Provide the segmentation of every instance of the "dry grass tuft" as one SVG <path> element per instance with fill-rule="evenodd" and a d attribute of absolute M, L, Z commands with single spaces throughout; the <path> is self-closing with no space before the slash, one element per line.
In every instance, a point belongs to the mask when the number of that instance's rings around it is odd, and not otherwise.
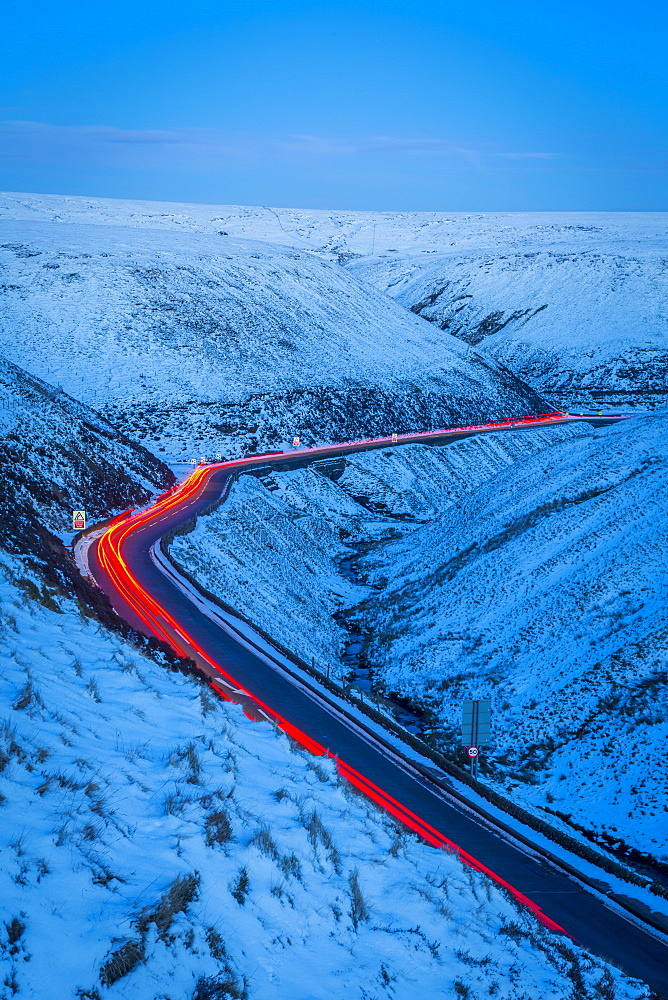
<path fill-rule="evenodd" d="M 146 960 L 142 940 L 131 939 L 127 941 L 119 948 L 111 954 L 100 970 L 100 980 L 102 984 L 108 987 L 127 975 L 139 964 Z"/>
<path fill-rule="evenodd" d="M 185 912 L 188 906 L 198 895 L 200 875 L 196 872 L 188 875 L 176 877 L 165 893 L 161 896 L 153 909 L 146 908 L 137 920 L 137 926 L 141 933 L 145 934 L 151 922 L 156 926 L 158 936 L 164 940 L 176 914 L 181 912 Z"/>
<path fill-rule="evenodd" d="M 232 838 L 232 827 L 227 815 L 223 810 L 218 810 L 208 815 L 205 821 L 205 841 L 208 846 L 212 846 L 216 844 L 222 844 L 228 841 Z"/>

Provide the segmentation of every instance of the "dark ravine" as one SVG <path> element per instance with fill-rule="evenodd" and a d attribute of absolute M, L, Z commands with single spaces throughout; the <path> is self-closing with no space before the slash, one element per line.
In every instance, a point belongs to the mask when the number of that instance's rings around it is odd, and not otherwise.
<path fill-rule="evenodd" d="M 145 442 L 154 452 L 165 452 L 160 439 L 170 427 L 172 436 L 191 442 L 190 449 L 198 454 L 203 451 L 220 452 L 231 458 L 267 449 L 280 448 L 297 433 L 305 447 L 329 440 L 352 440 L 359 437 L 361 427 L 368 436 L 409 432 L 416 428 L 427 431 L 459 423 L 480 423 L 506 416 L 546 412 L 551 404 L 504 368 L 503 377 L 507 392 L 498 391 L 495 398 L 489 399 L 488 374 L 498 377 L 502 367 L 489 359 L 476 356 L 470 359 L 471 385 L 440 390 L 432 386 L 425 389 L 411 381 L 396 390 L 346 380 L 342 383 L 304 388 L 294 387 L 282 392 L 252 393 L 235 402 L 194 398 L 182 403 L 149 401 L 129 406 L 122 402 L 109 403 L 104 408 L 104 417 L 117 427 L 123 427 L 134 440 Z"/>

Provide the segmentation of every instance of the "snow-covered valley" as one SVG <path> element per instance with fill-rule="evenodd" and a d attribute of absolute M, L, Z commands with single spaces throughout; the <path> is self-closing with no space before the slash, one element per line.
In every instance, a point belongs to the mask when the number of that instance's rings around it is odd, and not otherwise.
<path fill-rule="evenodd" d="M 388 292 L 408 309 L 471 345 L 480 345 L 497 360 L 538 389 L 559 408 L 653 409 L 668 403 L 668 254 L 651 239 L 634 241 L 631 245 L 610 239 L 603 226 L 597 243 L 583 246 L 557 232 L 553 245 L 537 240 L 520 248 L 496 246 L 433 254 L 427 261 L 393 254 L 388 260 L 366 259 L 351 263 L 352 271 Z"/>
<path fill-rule="evenodd" d="M 545 931 L 489 882 L 405 832 L 274 729 L 216 701 L 197 680 L 167 670 L 180 664 L 166 648 L 133 632 L 77 569 L 70 550 L 72 508 L 86 509 L 92 522 L 145 503 L 172 483 L 177 462 L 198 455 L 284 449 L 297 434 L 305 444 L 535 412 L 559 406 L 635 405 L 633 420 L 597 431 L 582 425 L 486 436 L 441 447 L 409 446 L 330 461 L 299 471 L 242 476 L 223 505 L 173 542 L 170 553 L 197 581 L 303 662 L 341 679 L 349 670 L 351 629 L 363 637 L 361 665 L 377 689 L 422 713 L 425 733 L 443 753 L 461 764 L 458 730 L 462 698 L 492 696 L 495 738 L 483 765 L 483 781 L 557 826 L 612 849 L 668 862 L 668 790 L 662 758 L 668 734 L 666 692 L 666 412 L 639 413 L 666 400 L 665 215 L 355 213 L 141 203 L 41 195 L 1 195 L 0 205 L 0 411 L 3 742 L 0 746 L 1 997 L 53 995 L 55 976 L 66 1000 L 350 997 L 652 1000 L 657 995 Z"/>
<path fill-rule="evenodd" d="M 652 1000 L 650 990 L 545 930 L 483 876 L 467 870 L 456 858 L 425 845 L 348 788 L 328 761 L 318 761 L 294 747 L 269 724 L 249 721 L 239 707 L 220 704 L 197 679 L 168 671 L 178 661 L 120 624 L 76 573 L 66 547 L 72 502 L 101 518 L 130 503 L 140 503 L 169 479 L 169 472 L 75 400 L 6 363 L 2 371 L 3 471 L 6 522 L 0 552 L 0 683 L 4 708 L 0 736 L 0 997 L 50 997 L 70 1000 L 159 997 L 174 1000 L 259 997 L 304 1000 L 355 994 L 366 998 L 470 995 L 561 998 L 576 984 L 589 995 L 629 1000 Z"/>

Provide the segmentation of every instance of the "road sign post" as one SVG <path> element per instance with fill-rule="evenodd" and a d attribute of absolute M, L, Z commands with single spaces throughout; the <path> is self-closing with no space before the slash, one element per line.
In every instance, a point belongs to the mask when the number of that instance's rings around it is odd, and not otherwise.
<path fill-rule="evenodd" d="M 293 439 L 293 447 L 298 448 L 300 445 L 300 439 L 298 436 L 294 436 Z"/>
<path fill-rule="evenodd" d="M 464 701 L 462 711 L 461 736 L 461 744 L 467 747 L 467 751 L 470 761 L 470 772 L 473 777 L 478 778 L 478 764 L 480 748 L 489 745 L 491 734 L 491 699 L 486 699 Z"/>
<path fill-rule="evenodd" d="M 76 531 L 85 530 L 86 524 L 86 516 L 85 511 L 75 510 L 73 513 L 73 530 Z"/>

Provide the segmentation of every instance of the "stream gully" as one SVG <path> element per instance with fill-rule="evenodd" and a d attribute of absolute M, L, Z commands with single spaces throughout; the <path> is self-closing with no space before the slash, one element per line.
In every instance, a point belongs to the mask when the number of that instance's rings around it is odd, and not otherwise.
<path fill-rule="evenodd" d="M 365 649 L 369 636 L 350 611 L 342 610 L 333 615 L 334 620 L 347 631 L 348 636 L 342 657 L 342 663 L 345 669 L 344 675 L 349 683 L 353 683 L 364 694 L 390 712 L 402 727 L 417 736 L 426 737 L 424 716 L 395 698 L 386 695 L 375 689 L 372 673 L 366 658 Z M 346 540 L 346 546 L 353 551 L 338 562 L 338 568 L 345 578 L 358 585 L 366 586 L 366 580 L 359 570 L 358 561 L 378 544 L 375 540 L 357 542 Z"/>

